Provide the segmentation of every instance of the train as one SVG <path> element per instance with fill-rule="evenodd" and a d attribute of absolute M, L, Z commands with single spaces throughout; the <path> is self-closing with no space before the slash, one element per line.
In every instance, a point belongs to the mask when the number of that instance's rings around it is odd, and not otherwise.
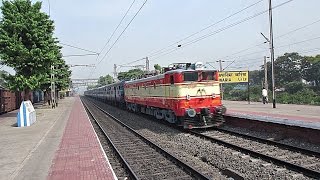
<path fill-rule="evenodd" d="M 18 91 L 11 91 L 5 88 L 1 87 L 0 88 L 0 114 L 8 113 L 9 112 L 20 108 L 21 103 L 23 99 L 23 93 L 22 93 Z M 43 92 L 41 91 L 31 91 L 29 95 L 29 99 L 30 99 L 32 103 L 37 103 L 43 100 L 44 99 Z"/>
<path fill-rule="evenodd" d="M 85 91 L 84 95 L 101 101 L 119 106 L 133 112 L 147 114 L 153 116 L 157 119 L 166 121 L 188 129 L 199 128 L 204 128 L 216 126 L 221 126 L 224 122 L 223 115 L 227 109 L 222 104 L 220 93 L 220 86 L 217 70 L 209 70 L 205 69 L 203 63 L 199 62 L 195 63 L 174 63 L 165 68 L 162 74 L 156 72 L 152 74 L 147 74 L 143 77 L 132 80 L 118 82 Z"/>

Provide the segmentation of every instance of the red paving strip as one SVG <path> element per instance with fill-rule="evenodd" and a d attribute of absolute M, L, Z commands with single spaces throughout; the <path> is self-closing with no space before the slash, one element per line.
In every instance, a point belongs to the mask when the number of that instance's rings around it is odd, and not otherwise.
<path fill-rule="evenodd" d="M 299 116 L 295 116 L 279 114 L 274 114 L 262 112 L 245 111 L 237 110 L 227 110 L 227 115 L 230 114 L 230 115 L 237 114 L 250 115 L 266 116 L 268 117 L 277 118 L 287 120 L 294 120 L 310 122 L 320 122 L 320 118 L 314 118 Z"/>
<path fill-rule="evenodd" d="M 61 142 L 53 160 L 53 163 L 51 167 L 49 172 L 48 179 L 52 180 L 63 179 L 76 179 L 74 180 L 82 179 L 86 180 L 93 179 L 106 179 L 111 180 L 116 179 L 110 165 L 107 160 L 102 150 L 96 135 L 88 119 L 88 117 L 82 104 L 81 103 L 78 97 L 75 102 L 68 120 Z"/>

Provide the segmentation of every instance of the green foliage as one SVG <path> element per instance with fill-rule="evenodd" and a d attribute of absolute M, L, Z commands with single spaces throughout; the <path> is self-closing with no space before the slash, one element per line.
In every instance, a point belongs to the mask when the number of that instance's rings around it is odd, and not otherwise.
<path fill-rule="evenodd" d="M 6 85 L 6 81 L 4 77 L 8 75 L 8 73 L 6 71 L 0 70 L 0 87 L 5 87 Z"/>
<path fill-rule="evenodd" d="M 293 94 L 299 91 L 302 91 L 304 87 L 304 84 L 302 82 L 294 81 L 293 82 L 289 82 L 289 83 L 285 85 L 285 88 L 286 92 L 290 93 L 288 94 Z"/>
<path fill-rule="evenodd" d="M 144 74 L 144 73 L 145 72 L 140 69 L 133 69 L 131 70 L 130 70 L 126 72 L 121 72 L 118 74 L 118 78 L 120 81 L 123 80 L 128 80 L 135 79 L 139 77 Z"/>
<path fill-rule="evenodd" d="M 320 105 L 320 96 L 318 95 L 313 91 L 307 88 L 305 88 L 293 94 L 291 94 L 287 92 L 279 93 L 277 96 L 277 101 L 281 103 L 288 104 L 307 104 L 316 105 Z"/>
<path fill-rule="evenodd" d="M 18 91 L 24 90 L 37 89 L 42 84 L 39 82 L 43 82 L 46 78 L 46 76 L 41 74 L 37 74 L 29 75 L 28 78 L 26 78 L 22 75 L 18 74 L 14 75 L 6 74 L 8 75 L 4 75 L 5 80 L 6 78 L 7 84 L 6 82 L 6 87 L 12 90 L 20 90 Z M 27 87 L 29 88 L 26 88 Z"/>
<path fill-rule="evenodd" d="M 68 88 L 71 80 L 70 78 L 71 76 L 71 71 L 68 65 L 66 65 L 64 60 L 63 59 L 59 59 L 54 63 L 55 69 L 54 73 L 55 75 L 55 81 L 56 89 L 58 90 L 62 90 Z"/>
<path fill-rule="evenodd" d="M 114 81 L 114 79 L 109 74 L 105 76 L 100 76 L 98 82 L 98 86 L 102 86 L 113 83 Z"/>
<path fill-rule="evenodd" d="M 264 79 L 264 71 L 260 70 L 253 70 L 255 71 L 250 71 L 249 74 L 249 79 L 251 84 L 254 85 L 261 85 L 261 83 Z"/>
<path fill-rule="evenodd" d="M 229 93 L 229 94 L 231 98 L 230 100 L 241 101 L 246 101 L 248 96 L 247 95 L 247 91 L 243 90 L 231 90 Z"/>
<path fill-rule="evenodd" d="M 318 55 L 314 57 L 306 57 L 302 60 L 301 67 L 302 71 L 302 75 L 304 79 L 315 84 L 315 86 L 319 88 L 320 90 L 320 55 Z"/>
<path fill-rule="evenodd" d="M 161 73 L 162 68 L 159 64 L 155 64 L 154 67 L 155 70 L 159 70 Z"/>
<path fill-rule="evenodd" d="M 0 24 L 0 59 L 2 59 L 2 63 L 14 69 L 16 73 L 15 75 L 7 75 L 6 78 L 8 82 L 8 87 L 13 90 L 32 90 L 40 88 L 43 84 L 47 84 L 50 72 L 50 66 L 53 65 L 58 64 L 57 61 L 61 60 L 60 48 L 57 44 L 56 40 L 53 36 L 54 26 L 52 21 L 47 14 L 40 12 L 41 8 L 41 2 L 35 2 L 34 4 L 29 0 L 15 0 L 11 1 L 5 0 L 1 9 L 3 18 Z"/>
<path fill-rule="evenodd" d="M 87 87 L 87 91 L 88 90 L 98 87 L 95 85 L 88 85 Z"/>
<path fill-rule="evenodd" d="M 282 86 L 289 82 L 297 81 L 301 81 L 302 79 L 302 75 L 300 67 L 301 67 L 301 62 L 303 59 L 304 58 L 297 53 L 286 53 L 282 56 L 280 56 L 276 59 L 275 64 L 275 82 L 278 84 L 275 86 Z"/>

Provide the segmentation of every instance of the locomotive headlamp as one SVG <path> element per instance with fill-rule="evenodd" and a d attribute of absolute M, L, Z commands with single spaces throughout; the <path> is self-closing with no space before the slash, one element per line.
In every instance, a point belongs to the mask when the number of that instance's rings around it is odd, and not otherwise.
<path fill-rule="evenodd" d="M 212 93 L 212 98 L 216 98 L 216 94 L 214 93 Z"/>
<path fill-rule="evenodd" d="M 190 100 L 190 95 L 186 95 L 186 99 L 189 100 Z"/>
<path fill-rule="evenodd" d="M 193 118 L 194 117 L 196 116 L 196 112 L 195 109 L 188 109 L 187 112 L 188 116 Z"/>

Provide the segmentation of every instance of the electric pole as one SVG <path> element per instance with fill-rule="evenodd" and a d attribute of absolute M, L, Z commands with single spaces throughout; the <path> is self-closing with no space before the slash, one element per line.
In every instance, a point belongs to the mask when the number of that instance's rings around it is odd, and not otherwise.
<path fill-rule="evenodd" d="M 114 74 L 113 72 L 114 76 L 114 80 L 117 81 L 117 66 L 118 65 L 114 64 Z"/>
<path fill-rule="evenodd" d="M 54 67 L 55 66 L 51 65 L 51 104 L 52 108 L 55 108 L 55 104 L 56 106 L 55 101 L 55 80 L 54 71 Z"/>
<path fill-rule="evenodd" d="M 220 84 L 220 88 L 221 100 L 223 100 L 223 87 L 221 82 Z M 219 62 L 220 70 L 221 73 L 223 70 L 222 66 L 222 62 L 226 62 L 224 61 L 220 60 L 215 62 Z"/>
<path fill-rule="evenodd" d="M 272 88 L 273 104 L 273 108 L 276 108 L 275 91 L 275 85 L 274 68 L 274 53 L 273 36 L 273 31 L 272 14 L 272 0 L 269 0 L 269 19 L 270 23 L 269 21 L 270 27 L 270 45 L 271 61 L 271 66 L 272 70 L 271 68 L 272 74 Z"/>
<path fill-rule="evenodd" d="M 149 70 L 150 66 L 149 68 L 149 62 L 148 57 L 144 58 L 146 59 L 146 69 L 147 73 L 148 73 L 150 69 Z"/>
<path fill-rule="evenodd" d="M 267 58 L 268 57 L 264 56 L 264 86 L 267 91 L 268 89 L 267 74 L 267 61 L 266 63 Z"/>

